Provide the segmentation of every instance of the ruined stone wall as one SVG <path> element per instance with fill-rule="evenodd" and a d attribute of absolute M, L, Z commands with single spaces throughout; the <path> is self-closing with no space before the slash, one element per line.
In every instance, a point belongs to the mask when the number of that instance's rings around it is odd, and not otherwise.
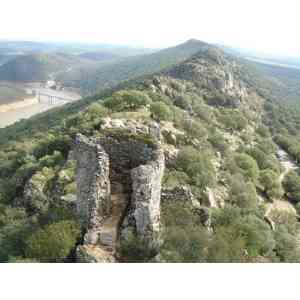
<path fill-rule="evenodd" d="M 157 150 L 154 159 L 150 163 L 134 168 L 131 172 L 133 186 L 132 197 L 131 199 L 132 215 L 135 221 L 136 230 L 138 235 L 150 240 L 155 240 L 160 230 L 160 211 L 161 189 L 161 184 L 165 166 L 164 155 L 162 150 Z"/>
<path fill-rule="evenodd" d="M 101 231 L 101 227 L 104 219 L 109 217 L 111 204 L 111 194 L 114 186 L 120 183 L 124 185 L 129 196 L 129 200 L 126 204 L 127 209 L 124 213 L 124 221 L 120 226 L 122 229 L 121 235 L 126 238 L 126 230 L 131 230 L 139 236 L 150 240 L 154 240 L 159 232 L 160 212 L 161 183 L 164 171 L 165 164 L 163 151 L 156 143 L 150 143 L 139 136 L 118 135 L 117 137 L 108 135 L 90 139 L 81 135 L 77 136 L 75 144 L 75 157 L 77 161 L 77 212 L 87 230 L 85 241 L 86 244 L 93 244 L 97 243 L 97 235 Z"/>
<path fill-rule="evenodd" d="M 110 178 L 111 182 L 118 182 L 122 183 L 127 190 L 127 192 L 131 192 L 131 188 L 132 182 L 130 173 L 132 169 L 142 164 L 145 164 L 152 159 L 153 153 L 153 149 L 141 141 L 137 141 L 133 139 L 117 139 L 110 136 L 98 139 L 98 142 L 109 156 L 110 164 Z"/>
<path fill-rule="evenodd" d="M 77 135 L 75 143 L 75 149 L 74 154 L 77 161 L 77 170 L 76 174 L 77 190 L 77 199 L 76 210 L 82 224 L 87 232 L 85 239 L 87 243 L 91 243 L 92 244 L 97 242 L 97 238 L 96 233 L 101 223 L 102 219 L 110 213 L 110 192 L 109 169 L 109 160 L 108 156 L 102 147 L 82 135 Z"/>

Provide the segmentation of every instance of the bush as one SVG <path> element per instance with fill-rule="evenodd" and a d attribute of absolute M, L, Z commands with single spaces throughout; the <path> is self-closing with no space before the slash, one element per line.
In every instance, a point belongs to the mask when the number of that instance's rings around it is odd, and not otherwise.
<path fill-rule="evenodd" d="M 207 262 L 216 263 L 235 263 L 244 262 L 244 249 L 246 248 L 245 241 L 240 234 L 235 228 L 231 226 L 226 226 L 228 227 L 223 227 L 217 228 L 216 232 L 213 236 L 208 248 Z"/>
<path fill-rule="evenodd" d="M 209 135 L 208 140 L 215 149 L 216 147 L 216 150 L 222 152 L 220 153 L 224 153 L 228 148 L 228 144 L 225 139 L 223 135 L 220 133 L 216 131 L 214 131 Z"/>
<path fill-rule="evenodd" d="M 260 125 L 256 130 L 257 131 L 255 132 L 264 138 L 268 138 L 270 137 L 270 133 L 269 128 L 264 125 Z"/>
<path fill-rule="evenodd" d="M 119 251 L 121 257 L 123 261 L 130 263 L 134 263 L 147 262 L 151 260 L 157 253 L 157 249 L 153 247 L 152 247 L 143 239 L 138 237 L 132 233 L 130 233 L 126 240 L 122 240 L 121 245 Z"/>
<path fill-rule="evenodd" d="M 103 104 L 106 107 L 111 110 L 115 112 L 128 111 L 134 111 L 151 103 L 151 100 L 147 94 L 143 92 L 135 90 L 121 90 L 123 91 L 116 92 L 110 97 L 105 100 Z"/>
<path fill-rule="evenodd" d="M 42 262 L 60 262 L 67 258 L 71 251 L 75 246 L 77 241 L 80 236 L 80 230 L 78 225 L 72 221 L 63 221 L 49 225 L 42 229 L 40 229 L 36 232 L 27 240 L 26 245 L 25 253 L 27 258 L 34 258 Z"/>
<path fill-rule="evenodd" d="M 163 180 L 163 186 L 167 188 L 174 188 L 179 186 L 186 185 L 190 182 L 190 180 L 187 174 L 183 172 L 177 171 L 171 171 L 169 172 L 165 172 Z"/>
<path fill-rule="evenodd" d="M 248 124 L 246 119 L 239 111 L 233 110 L 223 110 L 219 117 L 219 121 L 224 124 L 225 128 L 229 130 L 236 130 L 241 131 L 246 128 L 247 124 Z"/>
<path fill-rule="evenodd" d="M 265 171 L 261 171 L 260 174 L 259 180 L 262 185 L 263 185 L 264 189 L 265 192 L 270 199 L 277 198 L 281 198 L 283 195 L 283 191 L 281 187 L 281 185 L 279 181 L 279 176 L 274 171 L 270 170 L 263 170 Z"/>
<path fill-rule="evenodd" d="M 244 153 L 240 153 L 242 154 L 236 154 L 234 157 L 234 162 L 237 168 L 238 172 L 242 173 L 245 178 L 254 181 L 256 181 L 259 175 L 259 170 L 256 161 L 250 156 Z"/>
<path fill-rule="evenodd" d="M 300 252 L 298 248 L 298 241 L 296 237 L 289 233 L 287 229 L 284 225 L 280 225 L 276 230 L 275 234 L 276 248 L 276 253 L 282 262 L 299 262 L 300 260 Z"/>
<path fill-rule="evenodd" d="M 176 198 L 174 202 L 175 203 L 164 203 L 162 206 L 162 224 L 166 227 L 182 227 L 187 226 L 200 225 L 200 220 L 199 216 L 194 213 L 191 206 L 184 204 L 176 202 Z"/>
<path fill-rule="evenodd" d="M 200 226 L 192 226 L 178 227 L 174 226 L 167 229 L 165 233 L 164 243 L 161 250 L 161 256 L 162 260 L 167 262 L 174 263 L 186 263 L 205 262 L 207 257 L 206 249 L 209 241 L 208 236 L 207 230 Z"/>
<path fill-rule="evenodd" d="M 238 174 L 233 176 L 230 181 L 229 200 L 231 203 L 241 208 L 253 208 L 257 206 L 257 196 L 255 186 L 250 182 L 245 182 L 245 181 L 242 175 Z"/>
<path fill-rule="evenodd" d="M 25 244 L 25 240 L 29 233 L 32 229 L 32 225 L 24 209 L 18 208 L 0 207 L 0 262 L 7 262 L 11 258 L 24 255 Z"/>
<path fill-rule="evenodd" d="M 185 119 L 182 125 L 183 125 L 183 128 L 186 132 L 187 136 L 188 136 L 191 138 L 196 138 L 200 140 L 200 141 L 205 139 L 207 135 L 207 131 L 206 129 L 201 123 L 191 119 Z"/>
<path fill-rule="evenodd" d="M 247 215 L 236 220 L 235 219 L 234 225 L 237 229 L 240 234 L 244 239 L 246 243 L 246 247 L 249 257 L 266 256 L 272 256 L 273 251 L 275 247 L 275 242 L 272 231 L 267 223 L 254 215 Z"/>
<path fill-rule="evenodd" d="M 205 153 L 197 151 L 192 146 L 187 146 L 182 149 L 179 153 L 176 164 L 177 169 L 186 173 L 190 178 L 191 183 L 196 186 L 202 190 L 208 186 L 213 186 L 215 183 L 215 172 L 212 163 L 210 162 L 209 155 Z"/>
<path fill-rule="evenodd" d="M 285 177 L 283 181 L 283 186 L 286 192 L 288 197 L 293 201 L 298 202 L 296 203 L 300 202 L 300 177 L 293 171 L 291 172 L 289 172 Z"/>
<path fill-rule="evenodd" d="M 172 113 L 169 107 L 163 102 L 155 102 L 151 104 L 150 109 L 152 118 L 158 121 L 167 121 L 172 119 Z"/>
<path fill-rule="evenodd" d="M 191 102 L 189 98 L 190 97 L 179 96 L 175 99 L 174 104 L 174 105 L 182 109 L 187 111 L 191 111 L 192 109 Z"/>

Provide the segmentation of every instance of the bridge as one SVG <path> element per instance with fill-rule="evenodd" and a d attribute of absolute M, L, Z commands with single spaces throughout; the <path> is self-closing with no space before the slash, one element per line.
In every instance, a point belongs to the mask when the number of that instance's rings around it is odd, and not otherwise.
<path fill-rule="evenodd" d="M 39 92 L 38 91 L 37 96 L 39 103 L 48 104 L 52 105 L 61 104 L 73 101 L 75 100 L 72 98 L 68 98 L 57 95 L 44 93 Z"/>

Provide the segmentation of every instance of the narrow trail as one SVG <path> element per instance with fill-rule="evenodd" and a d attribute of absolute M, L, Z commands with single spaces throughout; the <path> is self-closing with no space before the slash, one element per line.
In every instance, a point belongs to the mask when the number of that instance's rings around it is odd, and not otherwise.
<path fill-rule="evenodd" d="M 277 154 L 280 162 L 284 170 L 281 174 L 279 178 L 280 183 L 282 183 L 285 177 L 289 172 L 293 170 L 297 170 L 299 168 L 297 164 L 293 161 L 291 160 L 289 156 L 284 150 L 280 149 Z"/>
<path fill-rule="evenodd" d="M 100 255 L 103 256 L 104 261 L 108 260 L 112 260 L 115 255 L 118 242 L 119 232 L 120 223 L 126 206 L 128 195 L 124 193 L 124 188 L 122 184 L 117 183 L 112 185 L 111 200 L 112 206 L 111 210 L 112 214 L 103 222 L 99 236 L 99 244 L 98 249 Z"/>
<path fill-rule="evenodd" d="M 267 206 L 265 216 L 266 221 L 270 224 L 273 229 L 275 228 L 275 225 L 270 216 L 271 212 L 276 210 L 288 212 L 296 215 L 297 214 L 296 210 L 292 204 L 289 201 L 285 200 L 281 200 L 276 199 L 272 203 L 268 203 Z M 282 185 L 282 183 L 288 173 L 293 170 L 297 170 L 299 168 L 297 164 L 293 161 L 290 158 L 287 152 L 286 153 L 283 149 L 279 149 L 277 153 L 281 166 L 285 169 L 283 171 L 280 175 L 279 177 L 279 181 Z"/>

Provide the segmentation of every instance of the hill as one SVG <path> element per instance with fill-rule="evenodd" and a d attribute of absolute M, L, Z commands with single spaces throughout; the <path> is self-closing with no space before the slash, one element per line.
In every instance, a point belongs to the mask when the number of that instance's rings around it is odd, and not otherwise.
<path fill-rule="evenodd" d="M 300 87 L 300 71 L 299 58 L 283 57 L 272 55 L 261 54 L 250 50 L 245 50 L 236 48 L 232 48 L 225 46 L 221 46 L 222 49 L 228 53 L 239 57 L 242 62 L 247 68 L 246 72 L 250 80 L 255 81 L 255 86 L 260 88 L 263 91 L 268 93 L 263 96 L 281 102 L 293 104 L 299 103 L 300 99 L 299 89 Z"/>
<path fill-rule="evenodd" d="M 116 62 L 90 66 L 85 67 L 85 66 L 73 69 L 72 72 L 62 73 L 58 76 L 58 79 L 68 86 L 79 87 L 82 91 L 82 93 L 91 95 L 104 89 L 112 87 L 125 80 L 127 80 L 144 75 L 153 73 L 182 61 L 194 54 L 203 48 L 208 47 L 208 44 L 197 40 L 190 40 L 183 44 L 156 52 L 152 54 L 128 58 L 116 61 Z"/>
<path fill-rule="evenodd" d="M 79 55 L 81 58 L 93 60 L 98 61 L 102 61 L 116 59 L 120 57 L 116 55 L 109 52 L 86 52 Z"/>
<path fill-rule="evenodd" d="M 14 59 L 7 62 L 0 67 L 0 80 L 13 81 L 40 81 L 47 80 L 53 77 L 56 73 L 67 70 L 75 65 L 79 65 L 81 62 L 81 60 L 75 56 L 58 53 L 59 54 L 37 54 L 23 55 L 19 56 Z"/>
<path fill-rule="evenodd" d="M 276 142 L 290 152 L 299 150 L 297 137 L 291 140 L 291 132 L 299 127 L 296 111 L 282 110 L 279 104 L 263 97 L 261 89 L 268 91 L 268 86 L 256 86 L 252 70 L 238 58 L 226 54 L 216 47 L 201 43 L 201 49 L 184 60 L 162 71 L 123 83 L 113 89 L 104 91 L 97 95 L 21 122 L 0 132 L 0 234 L 1 238 L 0 261 L 34 261 L 49 262 L 118 260 L 132 262 L 296 262 L 300 260 L 299 243 L 299 228 L 294 203 L 299 203 L 300 179 L 296 173 L 290 173 L 278 158 Z M 109 208 L 109 201 L 126 201 L 112 211 L 125 217 L 116 222 Z M 186 47 L 174 50 L 176 58 L 170 58 L 168 51 L 163 53 L 173 61 L 186 55 Z M 104 178 L 108 167 L 106 160 L 110 156 L 112 176 Z M 155 232 L 160 234 L 159 243 L 147 243 L 147 237 L 157 239 Z M 111 191 L 108 198 L 102 193 L 111 180 Z M 93 214 L 85 216 L 85 201 L 91 201 L 87 205 Z M 140 159 L 144 165 L 137 167 L 135 159 Z M 81 208 L 80 216 L 74 210 L 74 205 Z M 146 231 L 140 230 L 145 224 L 151 225 Z M 93 173 L 97 167 L 103 168 L 99 174 Z M 106 224 L 104 235 L 98 229 Z M 80 222 L 82 216 L 89 218 L 84 223 Z M 157 202 L 147 205 L 154 197 Z"/>

